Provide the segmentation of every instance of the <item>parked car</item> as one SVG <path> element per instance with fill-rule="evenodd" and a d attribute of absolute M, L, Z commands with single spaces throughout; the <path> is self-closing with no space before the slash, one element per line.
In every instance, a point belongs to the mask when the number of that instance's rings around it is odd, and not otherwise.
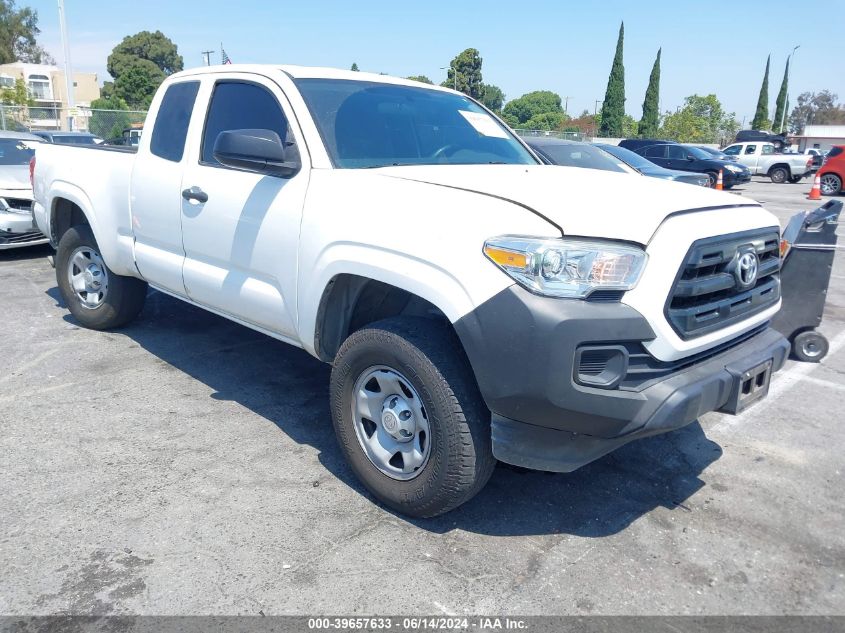
<path fill-rule="evenodd" d="M 822 195 L 836 195 L 843 192 L 843 182 L 845 182 L 845 145 L 838 145 L 831 148 L 828 152 L 821 167 L 817 173 L 820 179 L 820 187 Z"/>
<path fill-rule="evenodd" d="M 774 134 L 770 132 L 754 130 L 740 130 L 737 134 L 734 143 L 759 142 L 769 142 L 773 144 L 779 152 L 784 150 L 789 144 L 785 136 L 778 134 Z"/>
<path fill-rule="evenodd" d="M 635 174 L 634 170 L 613 156 L 593 145 L 583 142 L 547 137 L 530 137 L 522 139 L 548 164 L 595 169 L 624 173 Z"/>
<path fill-rule="evenodd" d="M 139 316 L 149 286 L 296 346 L 331 365 L 330 408 L 339 446 L 354 472 L 375 497 L 396 511 L 423 518 L 446 512 L 473 497 L 490 477 L 497 459 L 528 468 L 569 472 L 635 439 L 680 428 L 713 409 L 734 415 L 767 395 L 771 373 L 783 366 L 790 344 L 767 324 L 780 305 L 778 220 L 755 201 L 706 189 L 608 171 L 543 166 L 523 142 L 471 98 L 450 89 L 368 73 L 292 66 L 230 65 L 181 71 L 166 78 L 155 95 L 137 152 L 106 146 L 42 146 L 34 163 L 35 218 L 58 248 L 55 263 L 58 288 L 75 321 L 91 329 L 114 329 Z"/>
<path fill-rule="evenodd" d="M 707 146 L 687 144 L 685 144 L 694 147 L 696 147 L 709 154 L 713 157 L 721 160 L 725 160 L 736 161 L 735 157 L 730 156 L 726 154 L 720 149 Z"/>
<path fill-rule="evenodd" d="M 91 133 L 83 132 L 44 131 L 35 131 L 31 133 L 51 143 L 66 144 L 80 144 L 84 145 L 99 144 L 103 143 L 104 139 Z"/>
<path fill-rule="evenodd" d="M 594 144 L 598 147 L 612 155 L 645 176 L 708 187 L 712 186 L 708 175 L 663 168 L 634 152 L 622 147 L 608 144 Z"/>
<path fill-rule="evenodd" d="M 713 157 L 696 147 L 685 146 L 678 143 L 663 141 L 657 141 L 650 144 L 642 143 L 642 139 L 624 139 L 618 144 L 622 147 L 632 150 L 656 164 L 665 168 L 706 174 L 710 180 L 711 186 L 715 186 L 720 170 L 723 175 L 723 186 L 727 189 L 750 181 L 751 173 L 748 168 L 732 161 L 720 160 Z"/>
<path fill-rule="evenodd" d="M 774 144 L 766 142 L 757 142 L 753 143 L 735 143 L 723 149 L 725 153 L 736 158 L 737 162 L 748 167 L 754 175 L 768 176 L 775 183 L 791 182 L 796 184 L 806 175 L 810 173 L 812 166 L 812 158 L 801 154 L 795 154 L 777 153 Z"/>
<path fill-rule="evenodd" d="M 26 132 L 16 132 L 0 131 L 0 250 L 4 250 L 47 243 L 49 239 L 37 229 L 32 217 L 32 188 L 29 176 L 30 161 L 34 155 L 36 147 L 44 144 L 41 138 Z"/>

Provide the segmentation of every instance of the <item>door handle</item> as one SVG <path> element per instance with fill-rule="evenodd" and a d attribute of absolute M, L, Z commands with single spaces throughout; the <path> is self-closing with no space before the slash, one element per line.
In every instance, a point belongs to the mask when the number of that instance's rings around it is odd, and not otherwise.
<path fill-rule="evenodd" d="M 200 203 L 204 203 L 208 201 L 208 195 L 198 187 L 194 186 L 184 189 L 182 192 L 182 197 L 186 200 L 195 200 Z"/>

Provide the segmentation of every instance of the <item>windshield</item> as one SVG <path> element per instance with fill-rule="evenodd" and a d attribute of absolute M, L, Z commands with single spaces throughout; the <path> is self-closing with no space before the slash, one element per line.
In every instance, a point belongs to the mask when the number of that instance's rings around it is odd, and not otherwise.
<path fill-rule="evenodd" d="M 469 98 L 459 95 L 430 89 L 355 80 L 321 79 L 297 79 L 296 83 L 312 116 L 334 165 L 340 168 L 367 168 L 398 165 L 473 164 L 537 164 L 535 160 L 505 127 Z"/>
<path fill-rule="evenodd" d="M 39 143 L 31 140 L 13 139 L 6 138 L 0 140 L 0 165 L 4 166 L 15 165 L 28 165 L 35 152 L 35 148 Z"/>
<path fill-rule="evenodd" d="M 583 143 L 535 143 L 529 141 L 529 145 L 556 165 L 570 166 L 627 173 L 626 169 L 620 166 L 618 160 L 596 147 Z"/>
<path fill-rule="evenodd" d="M 655 164 L 645 158 L 634 152 L 622 147 L 602 144 L 597 146 L 628 164 L 630 166 L 641 171 L 655 168 Z"/>

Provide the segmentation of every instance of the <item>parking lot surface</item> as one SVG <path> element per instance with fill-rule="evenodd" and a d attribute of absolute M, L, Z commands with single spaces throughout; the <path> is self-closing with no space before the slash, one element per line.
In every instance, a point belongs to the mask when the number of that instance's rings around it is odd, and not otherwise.
<path fill-rule="evenodd" d="M 530 614 L 845 614 L 845 442 L 842 431 L 845 389 L 845 254 L 838 252 L 822 330 L 831 341 L 831 353 L 820 366 L 791 361 L 774 379 L 769 399 L 735 418 L 712 413 L 680 431 L 633 443 L 569 475 L 526 472 L 500 465 L 486 489 L 466 506 L 434 520 L 410 521 L 376 506 L 346 466 L 333 436 L 328 403 L 328 367 L 295 349 L 153 291 L 140 318 L 124 330 L 104 333 L 80 329 L 62 306 L 45 248 L 0 253 L 4 333 L 0 398 L 0 613 L 6 614 Z M 818 205 L 805 199 L 810 183 L 776 185 L 757 179 L 735 192 L 761 201 L 782 219 Z"/>

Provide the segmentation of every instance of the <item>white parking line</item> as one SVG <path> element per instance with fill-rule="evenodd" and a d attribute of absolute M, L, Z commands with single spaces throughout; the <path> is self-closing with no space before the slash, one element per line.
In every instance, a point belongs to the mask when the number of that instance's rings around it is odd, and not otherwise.
<path fill-rule="evenodd" d="M 800 363 L 785 371 L 774 375 L 768 396 L 761 402 L 736 416 L 725 415 L 717 424 L 710 428 L 710 432 L 724 432 L 735 429 L 748 420 L 750 416 L 756 416 L 760 413 L 774 404 L 792 387 L 803 380 L 811 381 L 817 384 L 822 383 L 828 388 L 845 389 L 842 385 L 808 376 L 821 365 L 810 363 Z M 830 343 L 828 357 L 832 356 L 845 345 L 845 331 L 838 334 Z"/>

